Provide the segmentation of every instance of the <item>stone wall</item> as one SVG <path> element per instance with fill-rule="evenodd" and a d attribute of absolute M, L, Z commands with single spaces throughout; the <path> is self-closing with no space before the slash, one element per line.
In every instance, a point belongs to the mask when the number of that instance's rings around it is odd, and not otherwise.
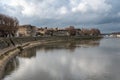
<path fill-rule="evenodd" d="M 78 37 L 70 36 L 54 36 L 50 37 L 52 36 L 48 36 L 46 37 L 22 37 L 8 38 L 0 38 L 0 50 L 4 49 L 5 48 L 19 45 L 23 45 L 22 44 L 34 41 L 49 41 L 62 40 L 75 40 L 88 39 L 92 39 L 101 38 L 99 37 L 80 37 L 76 36 Z"/>

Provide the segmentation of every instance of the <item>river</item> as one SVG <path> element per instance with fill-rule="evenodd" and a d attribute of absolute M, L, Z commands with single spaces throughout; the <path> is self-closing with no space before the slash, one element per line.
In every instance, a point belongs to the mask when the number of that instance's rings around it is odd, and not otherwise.
<path fill-rule="evenodd" d="M 13 59 L 8 63 L 6 67 L 4 76 L 3 80 L 120 80 L 120 38 L 103 38 L 105 39 L 97 40 L 79 41 L 63 42 L 48 44 L 36 47 L 22 51 L 17 57 Z"/>

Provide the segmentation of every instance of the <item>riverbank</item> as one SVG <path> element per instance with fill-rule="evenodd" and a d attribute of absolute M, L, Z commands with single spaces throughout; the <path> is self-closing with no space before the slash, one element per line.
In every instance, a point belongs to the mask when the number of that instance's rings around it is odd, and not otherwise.
<path fill-rule="evenodd" d="M 0 42 L 0 78 L 1 80 L 3 76 L 2 76 L 4 73 L 3 74 L 4 70 L 4 69 L 7 63 L 13 58 L 18 55 L 18 53 L 22 50 L 36 46 L 49 43 L 52 43 L 64 41 L 68 41 L 81 40 L 97 39 L 102 38 L 100 37 L 23 37 L 21 38 L 11 38 L 1 39 Z"/>
<path fill-rule="evenodd" d="M 48 37 L 42 36 L 44 37 L 22 37 L 8 38 L 0 38 L 0 51 L 6 48 L 11 47 L 9 48 L 16 46 L 23 45 L 21 44 L 27 43 L 33 41 L 49 41 L 62 40 L 68 41 L 75 40 L 85 40 L 94 39 L 98 39 L 102 37 L 100 36 L 54 36 L 50 37 L 52 36 L 46 36 Z"/>

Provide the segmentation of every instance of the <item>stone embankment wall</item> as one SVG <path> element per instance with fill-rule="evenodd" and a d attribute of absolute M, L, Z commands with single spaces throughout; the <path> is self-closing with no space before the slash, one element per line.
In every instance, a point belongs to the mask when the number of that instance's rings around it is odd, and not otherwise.
<path fill-rule="evenodd" d="M 96 36 L 92 37 L 88 36 L 84 37 L 76 37 L 62 36 L 57 37 L 59 36 L 54 36 L 52 37 L 23 37 L 9 38 L 0 38 L 0 50 L 5 49 L 3 48 L 11 47 L 24 44 L 25 43 L 31 42 L 34 41 L 49 41 L 62 40 L 81 40 L 88 39 L 92 39 L 101 38 L 99 37 L 94 37 Z"/>

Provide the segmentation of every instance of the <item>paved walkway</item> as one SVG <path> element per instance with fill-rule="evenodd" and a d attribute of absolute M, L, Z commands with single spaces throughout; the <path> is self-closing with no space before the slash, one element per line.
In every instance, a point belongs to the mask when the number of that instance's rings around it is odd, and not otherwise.
<path fill-rule="evenodd" d="M 15 46 L 11 46 L 0 50 L 0 56 L 1 56 L 5 53 L 11 50 L 15 49 Z"/>

